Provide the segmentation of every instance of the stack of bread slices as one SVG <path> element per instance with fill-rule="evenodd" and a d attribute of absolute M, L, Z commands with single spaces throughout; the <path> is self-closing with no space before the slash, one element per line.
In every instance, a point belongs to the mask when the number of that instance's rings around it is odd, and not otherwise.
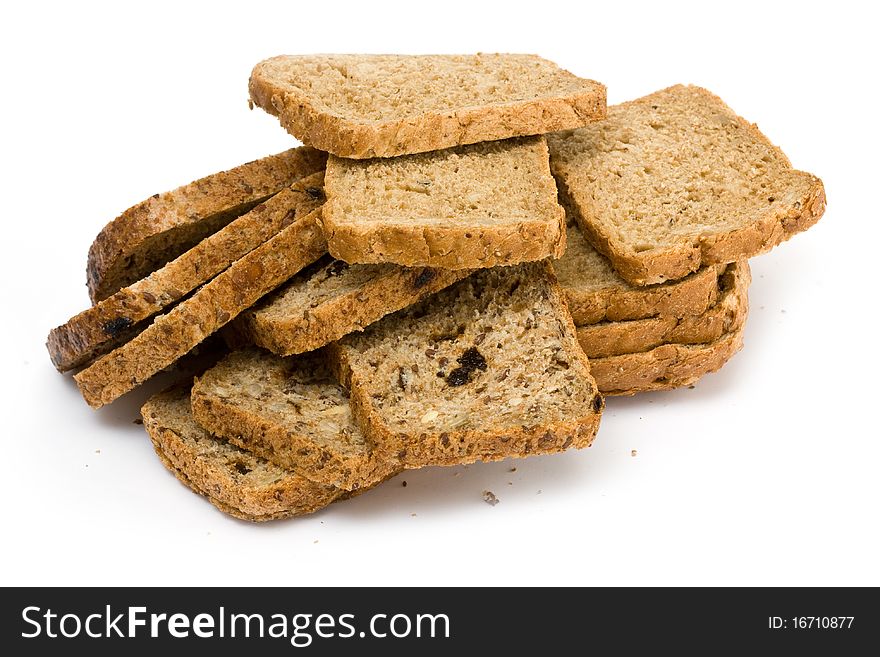
<path fill-rule="evenodd" d="M 85 400 L 94 408 L 108 404 L 200 347 L 211 355 L 213 365 L 149 400 L 141 413 L 160 460 L 183 482 L 227 513 L 250 521 L 302 515 L 366 490 L 405 469 L 544 454 L 591 445 L 607 396 L 686 386 L 720 367 L 741 348 L 750 276 L 747 260 L 817 222 L 825 208 L 821 180 L 793 168 L 783 153 L 715 96 L 699 87 L 677 86 L 607 109 L 604 86 L 531 55 L 415 56 L 280 56 L 257 64 L 250 79 L 251 102 L 274 115 L 303 146 L 213 175 L 141 202 L 104 227 L 89 251 L 87 279 L 93 305 L 50 333 L 47 347 L 58 370 L 71 370 Z"/>

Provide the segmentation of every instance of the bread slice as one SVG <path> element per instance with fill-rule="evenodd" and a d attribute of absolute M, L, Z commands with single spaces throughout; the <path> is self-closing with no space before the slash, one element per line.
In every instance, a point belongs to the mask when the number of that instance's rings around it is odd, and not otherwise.
<path fill-rule="evenodd" d="M 717 97 L 700 87 L 676 86 L 609 109 L 608 120 L 578 130 L 549 136 L 552 169 L 563 192 L 571 199 L 579 223 L 591 243 L 610 259 L 618 274 L 633 285 L 647 285 L 678 279 L 707 265 L 731 262 L 760 254 L 817 222 L 826 209 L 823 183 L 813 175 L 793 169 L 785 155 L 753 125 L 738 116 Z"/>
<path fill-rule="evenodd" d="M 296 470 L 313 481 L 349 490 L 372 485 L 400 469 L 389 459 L 377 458 L 368 442 L 354 423 L 346 390 L 338 385 L 321 357 L 315 353 L 287 359 L 256 349 L 248 349 L 233 353 L 195 380 L 191 398 L 194 417 L 202 427 L 244 449 L 287 469 Z"/>
<path fill-rule="evenodd" d="M 132 340 L 96 361 L 74 377 L 85 400 L 94 408 L 99 408 L 121 396 L 175 361 L 265 295 L 325 253 L 326 245 L 318 223 L 319 209 L 297 220 L 239 260 L 169 312 L 156 318 L 152 323 Z"/>
<path fill-rule="evenodd" d="M 301 178 L 323 170 L 327 154 L 308 147 L 300 147 L 242 165 L 233 169 L 208 176 L 169 192 L 157 194 L 130 208 L 104 227 L 90 248 L 87 269 L 87 284 L 92 302 L 98 302 L 141 279 L 194 246 L 204 238 L 239 216 Z"/>
<path fill-rule="evenodd" d="M 59 371 L 72 370 L 119 346 L 115 339 L 132 327 L 176 302 L 250 252 L 286 226 L 319 207 L 323 201 L 323 173 L 319 172 L 298 181 L 227 225 L 155 272 L 128 287 L 122 289 L 51 331 L 47 343 L 51 359 Z"/>
<path fill-rule="evenodd" d="M 606 88 L 599 83 L 578 77 L 535 55 L 479 54 L 410 56 L 392 55 L 335 55 L 281 56 L 262 61 L 253 70 L 249 83 L 251 101 L 279 119 L 286 130 L 305 143 L 342 157 L 357 158 L 388 157 L 444 149 L 454 146 L 575 128 L 606 116 Z"/>
<path fill-rule="evenodd" d="M 160 459 L 182 483 L 204 496 L 222 511 L 238 518 L 251 521 L 264 521 L 308 514 L 324 507 L 345 494 L 341 489 L 316 483 L 292 471 L 281 468 L 208 433 L 194 421 L 190 408 L 189 386 L 180 386 L 153 396 L 141 409 L 144 425 Z"/>
<path fill-rule="evenodd" d="M 322 220 L 332 256 L 350 263 L 386 263 L 454 269 L 481 268 L 561 256 L 565 248 L 564 212 L 557 202 L 556 186 L 550 172 L 545 138 L 532 137 L 458 147 L 434 153 L 412 155 L 393 159 L 351 160 L 329 158 L 326 176 L 327 202 Z"/>
<path fill-rule="evenodd" d="M 607 259 L 588 243 L 582 232 L 569 215 L 565 254 L 552 264 L 565 293 L 569 309 L 576 326 L 592 324 L 605 321 L 612 322 L 650 318 L 660 316 L 674 318 L 700 315 L 717 301 L 718 287 L 718 266 L 707 266 L 681 279 L 663 284 L 640 287 L 630 285 L 617 274 Z"/>
<path fill-rule="evenodd" d="M 739 329 L 745 321 L 748 304 L 748 289 L 751 279 L 749 267 L 746 260 L 728 266 L 719 280 L 719 301 L 705 312 L 699 315 L 680 318 L 666 316 L 618 322 L 605 322 L 577 327 L 578 340 L 586 355 L 591 359 L 646 351 L 665 343 L 696 344 L 715 342 L 725 334 Z"/>
<path fill-rule="evenodd" d="M 233 335 L 232 342 L 237 345 L 255 344 L 284 357 L 317 349 L 350 333 L 361 330 L 384 316 L 414 303 L 467 276 L 470 270 L 444 270 L 425 268 L 404 268 L 394 265 L 351 265 L 328 256 L 301 272 L 278 290 L 255 307 L 246 311 L 227 327 Z"/>
<path fill-rule="evenodd" d="M 385 318 L 360 333 L 347 336 L 330 347 L 337 374 L 351 392 L 351 402 L 356 421 L 376 450 L 393 455 L 403 466 L 446 465 L 546 453 L 590 446 L 597 429 L 604 402 L 590 375 L 589 363 L 579 347 L 565 301 L 549 263 L 542 262 L 480 271 L 424 301 Z"/>
<path fill-rule="evenodd" d="M 665 344 L 644 352 L 591 359 L 591 368 L 600 391 L 609 396 L 631 395 L 642 392 L 665 390 L 691 385 L 705 375 L 719 370 L 726 362 L 742 348 L 744 327 L 741 327 L 708 344 Z"/>

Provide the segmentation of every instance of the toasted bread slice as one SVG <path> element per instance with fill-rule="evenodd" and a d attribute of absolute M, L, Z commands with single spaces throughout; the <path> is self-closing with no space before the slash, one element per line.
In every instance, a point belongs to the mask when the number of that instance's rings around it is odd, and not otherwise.
<path fill-rule="evenodd" d="M 66 371 L 83 365 L 122 343 L 116 340 L 134 326 L 178 301 L 272 237 L 280 230 L 320 206 L 323 201 L 323 173 L 319 172 L 298 181 L 227 225 L 155 272 L 128 287 L 122 289 L 51 331 L 47 343 L 51 359 L 59 371 Z"/>
<path fill-rule="evenodd" d="M 542 136 L 464 146 L 442 151 L 396 158 L 359 161 L 329 158 L 326 177 L 327 205 L 322 219 L 331 254 L 348 263 L 394 263 L 410 267 L 423 266 L 450 269 L 483 268 L 561 256 L 565 245 L 564 212 L 557 202 L 557 188 L 550 173 L 546 142 Z"/>
<path fill-rule="evenodd" d="M 358 158 L 388 157 L 443 149 L 455 146 L 574 128 L 606 116 L 605 86 L 576 76 L 535 55 L 481 54 L 475 55 L 335 55 L 281 56 L 262 61 L 253 70 L 249 83 L 251 101 L 279 119 L 286 130 L 305 143 L 341 157 Z"/>
<path fill-rule="evenodd" d="M 578 340 L 586 355 L 591 359 L 647 351 L 665 343 L 694 344 L 712 343 L 726 334 L 738 330 L 745 322 L 748 306 L 748 289 L 751 279 L 748 262 L 742 261 L 727 267 L 718 284 L 719 289 L 718 302 L 702 314 L 680 318 L 667 316 L 618 322 L 603 322 L 577 327 Z"/>
<path fill-rule="evenodd" d="M 376 449 L 392 455 L 404 466 L 445 465 L 553 452 L 590 446 L 597 429 L 604 402 L 590 375 L 589 365 L 577 341 L 564 298 L 549 264 L 544 262 L 483 270 L 415 305 L 388 316 L 359 333 L 347 336 L 329 348 L 341 382 L 349 386 L 355 420 Z"/>
<path fill-rule="evenodd" d="M 619 275 L 633 285 L 649 285 L 682 278 L 704 266 L 738 261 L 761 253 L 816 223 L 826 209 L 823 182 L 811 174 L 793 169 L 786 156 L 753 125 L 738 116 L 716 96 L 699 87 L 677 86 L 610 108 L 607 120 L 580 129 L 549 136 L 552 169 L 565 195 L 571 199 L 578 222 L 592 245 L 609 258 Z"/>
<path fill-rule="evenodd" d="M 566 250 L 564 256 L 552 263 L 565 293 L 569 309 L 576 326 L 594 324 L 605 321 L 614 322 L 659 317 L 680 318 L 702 314 L 717 301 L 719 268 L 723 270 L 723 266 L 706 266 L 682 279 L 662 284 L 641 287 L 631 285 L 621 278 L 611 266 L 608 260 L 589 244 L 580 229 L 570 215 L 567 226 Z"/>
<path fill-rule="evenodd" d="M 235 263 L 166 314 L 158 316 L 151 324 L 130 341 L 99 359 L 74 377 L 85 400 L 95 409 L 113 401 L 174 362 L 258 300 L 326 253 L 326 244 L 318 223 L 319 209 L 295 221 Z"/>
<path fill-rule="evenodd" d="M 442 270 L 426 268 L 404 268 L 394 265 L 351 265 L 328 256 L 302 271 L 255 307 L 246 311 L 227 327 L 224 336 L 235 346 L 255 344 L 281 356 L 293 355 L 315 350 L 352 332 L 359 331 L 388 314 L 412 304 L 469 275 L 469 270 Z"/>
<path fill-rule="evenodd" d="M 665 344 L 644 352 L 591 359 L 592 370 L 598 386 L 604 395 L 613 396 L 632 395 L 643 392 L 667 390 L 691 385 L 707 374 L 717 371 L 725 364 L 742 348 L 744 327 L 724 335 L 714 342 L 705 344 Z"/>
<path fill-rule="evenodd" d="M 319 354 L 311 354 L 284 359 L 256 348 L 235 352 L 197 378 L 192 390 L 192 408 L 194 417 L 202 427 L 242 448 L 287 469 L 296 470 L 313 481 L 350 490 L 372 485 L 400 469 L 390 459 L 377 457 L 353 420 L 346 391 L 338 385 Z"/>
<path fill-rule="evenodd" d="M 208 176 L 169 192 L 157 194 L 127 210 L 103 228 L 90 248 L 87 269 L 87 284 L 92 301 L 97 302 L 140 280 L 194 246 L 204 238 L 296 181 L 324 169 L 327 154 L 308 147 L 300 147 L 242 165 L 233 169 Z"/>
<path fill-rule="evenodd" d="M 317 483 L 292 471 L 281 468 L 210 434 L 197 424 L 191 413 L 189 386 L 180 386 L 154 396 L 141 409 L 145 427 L 161 460 L 181 482 L 206 498 L 222 511 L 244 520 L 261 521 L 291 517 L 311 513 L 340 498 L 345 493 L 340 489 Z"/>

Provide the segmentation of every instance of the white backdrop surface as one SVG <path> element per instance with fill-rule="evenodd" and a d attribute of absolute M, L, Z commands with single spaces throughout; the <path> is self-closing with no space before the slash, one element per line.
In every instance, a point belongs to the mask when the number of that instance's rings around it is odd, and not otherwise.
<path fill-rule="evenodd" d="M 2 32 L 2 176 L 4 193 L 2 364 L 4 540 L 0 541 L 0 584 L 404 584 L 821 584 L 880 584 L 878 506 L 880 496 L 876 329 L 877 210 L 877 17 L 870 3 L 586 3 L 264 3 L 220 3 L 21 3 L 5 8 Z M 259 526 L 231 520 L 185 489 L 161 466 L 135 416 L 153 384 L 96 413 L 84 405 L 70 377 L 56 374 L 42 345 L 49 329 L 86 307 L 85 256 L 95 233 L 121 211 L 148 195 L 290 146 L 292 140 L 268 114 L 248 111 L 246 82 L 253 63 L 274 54 L 325 52 L 466 52 L 476 51 L 535 52 L 607 85 L 612 104 L 682 81 L 707 86 L 784 148 L 794 164 L 825 179 L 829 210 L 816 227 L 752 262 L 754 279 L 745 349 L 722 370 L 690 389 L 609 400 L 596 445 L 586 451 L 517 461 L 406 473 L 374 491 L 306 518 Z M 501 501 L 494 507 L 482 501 L 482 490 L 492 490 Z"/>

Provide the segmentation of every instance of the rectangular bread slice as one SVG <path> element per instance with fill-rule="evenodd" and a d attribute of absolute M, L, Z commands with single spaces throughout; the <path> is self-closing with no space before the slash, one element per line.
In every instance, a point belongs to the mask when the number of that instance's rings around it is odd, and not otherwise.
<path fill-rule="evenodd" d="M 91 301 L 96 302 L 141 279 L 194 246 L 200 241 L 229 222 L 298 180 L 324 169 L 327 154 L 308 147 L 300 147 L 242 165 L 230 170 L 207 176 L 169 192 L 157 194 L 130 208 L 105 226 L 96 238 L 89 251 L 87 269 L 87 282 Z"/>
<path fill-rule="evenodd" d="M 705 344 L 665 344 L 644 352 L 590 359 L 592 371 L 600 391 L 607 396 L 633 395 L 637 393 L 672 389 L 691 385 L 705 375 L 719 370 L 742 348 L 744 327 L 740 327 L 713 342 Z"/>
<path fill-rule="evenodd" d="M 315 350 L 352 332 L 359 331 L 388 314 L 412 304 L 469 275 L 470 270 L 444 270 L 425 268 L 405 268 L 394 265 L 351 265 L 328 256 L 294 277 L 256 306 L 244 312 L 225 329 L 224 334 L 233 345 L 255 344 L 281 356 L 293 355 Z"/>
<path fill-rule="evenodd" d="M 572 201 L 578 222 L 591 243 L 611 261 L 618 274 L 633 285 L 650 285 L 681 278 L 705 266 L 732 262 L 760 254 L 817 222 L 825 210 L 825 192 L 821 181 L 813 175 L 793 169 L 785 155 L 753 125 L 738 116 L 716 96 L 698 87 L 680 85 L 610 108 L 607 120 L 577 130 L 548 136 L 552 169 L 565 195 Z"/>
<path fill-rule="evenodd" d="M 333 55 L 277 56 L 255 65 L 249 83 L 251 101 L 279 119 L 286 130 L 306 144 L 346 158 L 388 157 L 444 149 L 454 146 L 575 128 L 606 116 L 606 94 L 604 85 L 578 77 L 535 55 L 497 54 L 407 56 L 397 55 Z"/>
<path fill-rule="evenodd" d="M 95 409 L 115 400 L 172 363 L 296 273 L 322 256 L 326 251 L 326 244 L 318 223 L 320 208 L 297 220 L 239 260 L 166 314 L 158 316 L 150 325 L 129 342 L 97 360 L 92 365 L 76 374 L 74 378 L 85 400 Z"/>
<path fill-rule="evenodd" d="M 561 256 L 565 247 L 564 212 L 557 202 L 556 186 L 550 172 L 546 142 L 542 136 L 456 147 L 448 150 L 389 159 L 352 160 L 330 157 L 326 174 L 327 200 L 323 220 L 330 252 L 335 257 L 350 263 L 394 263 L 410 267 L 423 266 L 451 269 L 481 268 Z"/>
<path fill-rule="evenodd" d="M 747 315 L 748 299 L 748 289 L 751 279 L 749 267 L 746 260 L 728 266 L 719 279 L 718 302 L 701 314 L 684 317 L 662 316 L 638 320 L 615 322 L 604 322 L 576 327 L 578 340 L 586 355 L 591 359 L 647 351 L 664 343 L 697 344 L 714 342 L 727 333 L 738 330 L 743 324 Z"/>
<path fill-rule="evenodd" d="M 67 371 L 83 365 L 118 346 L 116 340 L 130 328 L 176 302 L 272 237 L 281 229 L 319 207 L 323 202 L 323 173 L 319 172 L 303 179 L 283 190 L 206 238 L 194 247 L 140 281 L 122 289 L 72 318 L 65 324 L 52 330 L 47 341 L 47 348 L 58 371 Z"/>
<path fill-rule="evenodd" d="M 388 316 L 359 333 L 347 336 L 329 348 L 340 380 L 350 388 L 353 411 L 360 428 L 377 449 L 392 455 L 404 466 L 445 465 L 524 456 L 590 446 L 597 429 L 604 402 L 590 375 L 589 363 L 579 347 L 565 301 L 549 263 L 541 262 L 481 271 L 415 305 Z"/>
<path fill-rule="evenodd" d="M 652 318 L 660 316 L 678 318 L 702 314 L 717 301 L 719 266 L 707 266 L 681 279 L 662 284 L 640 287 L 631 285 L 621 278 L 611 266 L 608 259 L 591 246 L 567 210 L 566 253 L 552 264 L 565 293 L 569 309 L 576 326 L 592 324 L 605 321 L 614 322 Z"/>
<path fill-rule="evenodd" d="M 316 482 L 349 490 L 370 486 L 400 469 L 390 459 L 377 457 L 353 420 L 347 393 L 335 380 L 321 356 L 313 353 L 291 358 L 282 358 L 258 349 L 247 349 L 233 353 L 195 380 L 191 398 L 193 415 L 198 423 L 208 431 L 283 468 L 296 471 Z"/>
<path fill-rule="evenodd" d="M 204 496 L 222 511 L 238 518 L 251 521 L 262 521 L 304 515 L 320 509 L 341 497 L 345 493 L 340 489 L 316 483 L 294 472 L 279 467 L 210 434 L 196 423 L 190 411 L 189 386 L 180 386 L 153 396 L 141 409 L 144 425 L 160 459 L 179 480 L 194 491 Z"/>

